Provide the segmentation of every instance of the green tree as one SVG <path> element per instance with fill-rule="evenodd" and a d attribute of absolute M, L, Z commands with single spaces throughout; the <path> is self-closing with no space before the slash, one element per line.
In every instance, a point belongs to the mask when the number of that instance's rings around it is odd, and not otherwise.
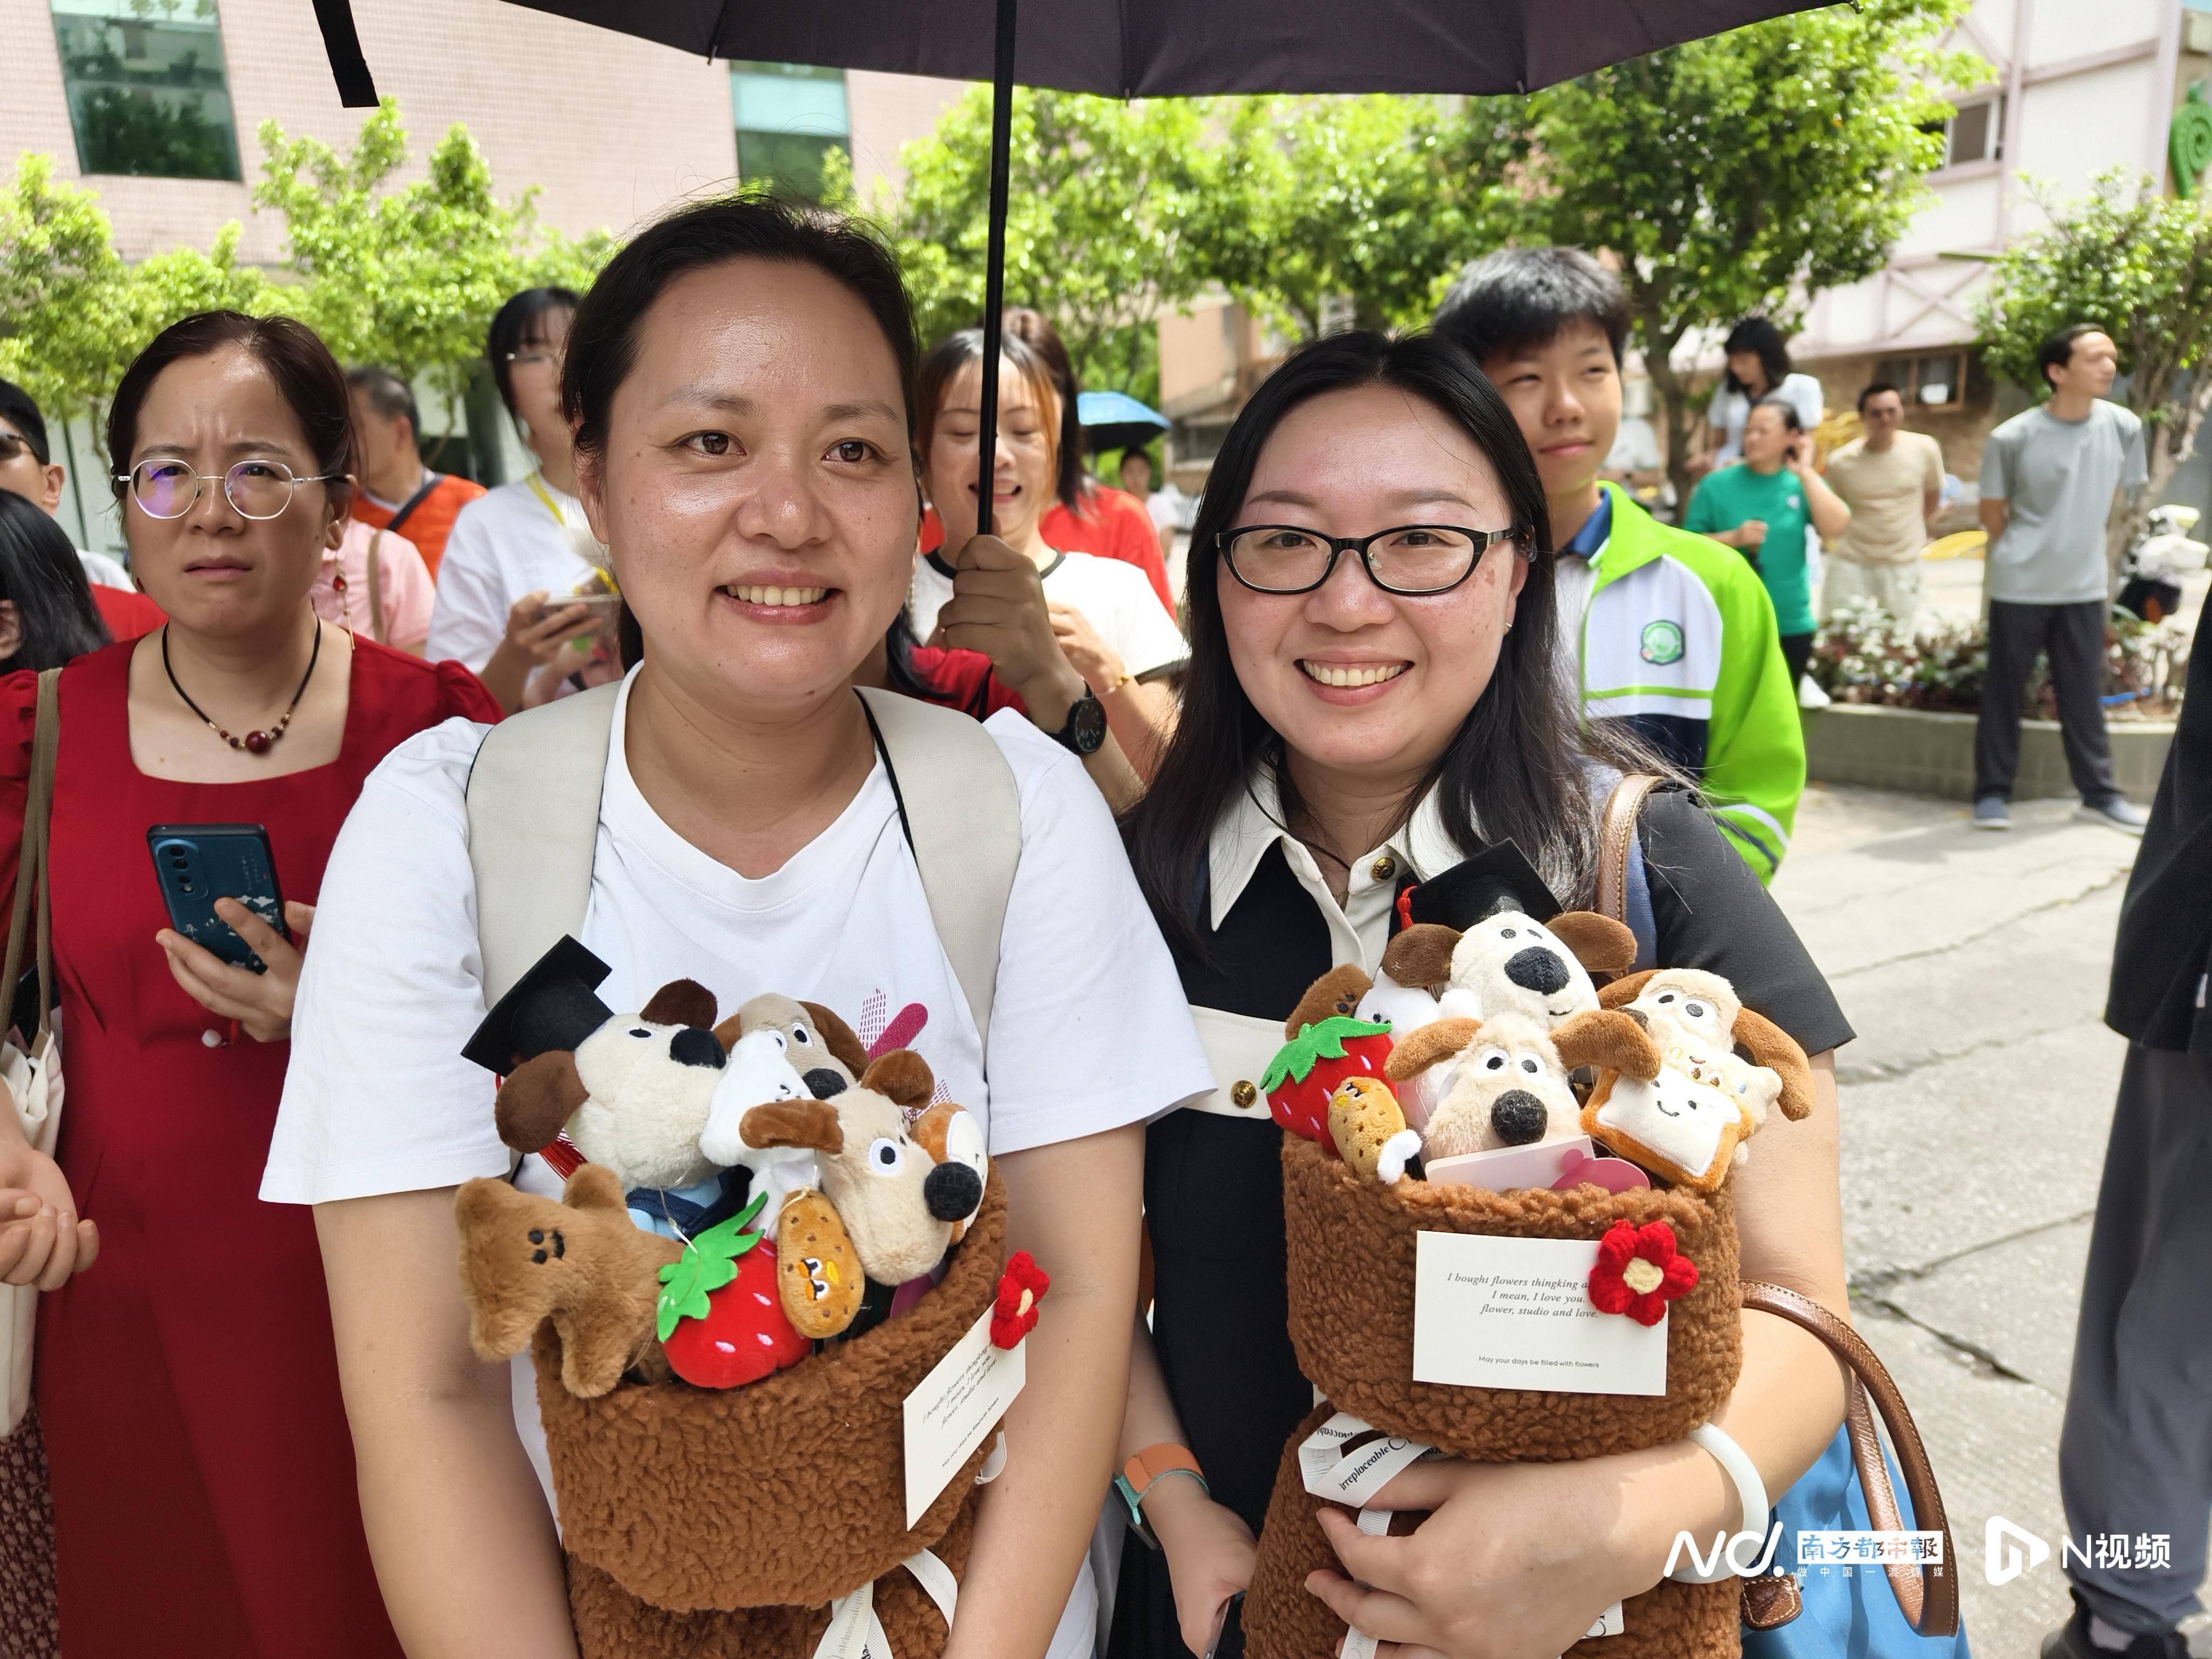
<path fill-rule="evenodd" d="M 1362 328 L 1410 327 L 1425 324 L 1471 234 L 1470 211 L 1480 198 L 1468 173 L 1465 128 L 1443 99 L 1380 95 L 1226 98 L 1211 105 L 1212 120 L 1225 138 L 1204 157 L 1204 184 L 1189 235 L 1197 271 L 1222 285 L 1277 332 L 1296 339 L 1313 339 L 1339 319 Z"/>
<path fill-rule="evenodd" d="M 1977 300 L 1977 321 L 1984 361 L 2039 399 L 2049 393 L 2036 357 L 2041 341 L 2060 328 L 2076 323 L 2094 324 L 2116 343 L 2126 382 L 2121 400 L 2144 421 L 2149 486 L 2114 509 L 2108 552 L 2114 563 L 2180 465 L 2188 460 L 2212 399 L 2212 202 L 2162 196 L 2154 181 L 2122 167 L 2100 174 L 2087 197 L 2061 201 L 2039 185 L 2029 190 L 2048 222 L 2045 228 L 2014 240 L 1996 262 Z"/>
<path fill-rule="evenodd" d="M 1127 101 L 1021 88 L 1014 103 L 1006 275 L 1006 302 L 1037 308 L 1060 329 L 1080 380 L 1146 397 L 1156 391 L 1157 364 L 1144 339 L 1157 309 L 1188 301 L 1205 282 L 1185 248 L 1184 230 L 1200 179 L 1200 112 L 1187 100 Z M 896 242 L 925 344 L 980 320 L 985 289 L 990 105 L 988 88 L 975 88 L 953 106 L 931 137 L 908 143 L 901 152 L 908 182 L 896 201 L 872 204 Z M 824 200 L 851 199 L 850 171 L 841 152 L 824 156 Z M 1155 380 L 1148 387 L 1138 379 L 1150 362 Z"/>
<path fill-rule="evenodd" d="M 424 178 L 400 186 L 392 182 L 408 156 L 407 136 L 395 101 L 387 98 L 363 123 L 349 155 L 312 137 L 288 137 L 275 120 L 264 122 L 258 134 L 266 159 L 252 195 L 257 208 L 281 212 L 285 221 L 286 267 L 303 282 L 286 296 L 297 313 L 319 332 L 343 362 L 380 362 L 410 379 L 423 376 L 457 398 L 478 355 L 492 312 L 529 278 L 535 229 L 534 189 L 508 202 L 497 197 L 487 163 L 464 126 L 455 125 L 431 152 Z"/>
<path fill-rule="evenodd" d="M 1633 315 L 1633 334 L 1664 410 L 1671 477 L 1686 499 L 1693 422 L 1689 379 L 1672 361 L 1685 339 L 1762 309 L 1789 327 L 1809 295 L 1873 275 L 1912 216 L 1931 199 L 1922 176 L 1941 161 L 1941 123 L 1954 112 L 1936 88 L 1984 83 L 1991 71 L 1978 58 L 1936 46 L 1965 9 L 1964 0 L 1863 0 L 1860 5 L 1810 10 L 1649 54 L 1522 98 L 1479 100 L 1469 106 L 1478 164 L 1486 181 L 1489 233 L 1495 240 L 1608 249 L 1620 261 Z"/>
<path fill-rule="evenodd" d="M 52 157 L 27 153 L 19 158 L 10 185 L 0 199 L 0 376 L 17 381 L 58 422 L 91 411 L 93 393 L 113 354 L 112 327 L 107 305 L 125 270 L 113 246 L 112 224 L 92 191 L 54 179 Z"/>

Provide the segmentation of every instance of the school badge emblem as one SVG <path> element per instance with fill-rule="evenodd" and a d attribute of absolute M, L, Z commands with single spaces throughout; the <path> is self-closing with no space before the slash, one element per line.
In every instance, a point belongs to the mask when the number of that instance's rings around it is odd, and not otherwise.
<path fill-rule="evenodd" d="M 1639 655 L 1644 662 L 1658 665 L 1672 665 L 1684 655 L 1685 644 L 1682 628 L 1674 621 L 1658 620 L 1648 623 L 1641 632 Z"/>

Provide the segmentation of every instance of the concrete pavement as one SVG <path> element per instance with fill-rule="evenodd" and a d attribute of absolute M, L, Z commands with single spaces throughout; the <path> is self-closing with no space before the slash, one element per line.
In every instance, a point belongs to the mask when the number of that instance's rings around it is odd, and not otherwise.
<path fill-rule="evenodd" d="M 2069 1605 L 2057 1564 L 2063 1525 L 2055 1461 L 2088 1227 L 2124 1044 L 2100 1023 L 2118 902 L 2137 842 L 2113 830 L 2074 821 L 2072 801 L 2017 803 L 2009 835 L 1972 831 L 1961 806 L 1916 798 L 1814 786 L 1774 892 L 1827 975 L 1859 1036 L 1838 1054 L 1845 1243 L 1857 1325 L 1896 1376 L 1929 1448 L 1950 1513 L 1969 1636 L 1980 1659 L 2034 1659 L 2042 1634 L 2064 1620 Z M 2052 1559 L 2005 1585 L 1990 1586 L 1983 1570 L 1984 1528 L 1997 1514 L 2049 1541 Z"/>

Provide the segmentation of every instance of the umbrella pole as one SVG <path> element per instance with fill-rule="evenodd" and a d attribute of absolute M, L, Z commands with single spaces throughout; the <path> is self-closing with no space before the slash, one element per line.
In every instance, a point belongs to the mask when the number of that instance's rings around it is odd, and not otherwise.
<path fill-rule="evenodd" d="M 977 534 L 993 533 L 996 432 L 1005 280 L 1006 233 L 1009 194 L 1012 105 L 1016 33 L 1016 0 L 996 0 L 993 109 L 979 443 Z"/>

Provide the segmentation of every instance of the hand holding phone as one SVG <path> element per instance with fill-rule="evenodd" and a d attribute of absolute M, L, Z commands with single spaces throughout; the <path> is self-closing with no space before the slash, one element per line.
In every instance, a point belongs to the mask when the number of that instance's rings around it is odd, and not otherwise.
<path fill-rule="evenodd" d="M 314 916 L 312 906 L 281 901 L 265 832 L 259 825 L 160 825 L 149 832 L 149 847 L 173 926 L 156 933 L 173 979 L 199 1005 L 261 1042 L 280 1041 L 288 1036 L 303 948 Z"/>

